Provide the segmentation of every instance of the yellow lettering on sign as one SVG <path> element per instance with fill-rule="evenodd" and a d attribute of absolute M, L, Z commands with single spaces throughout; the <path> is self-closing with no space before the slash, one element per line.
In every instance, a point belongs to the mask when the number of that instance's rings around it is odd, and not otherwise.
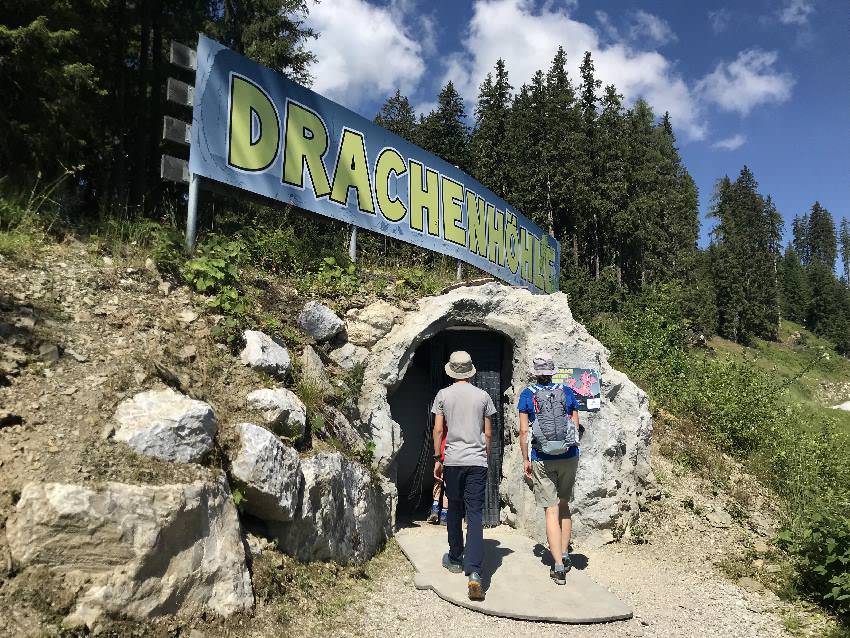
<path fill-rule="evenodd" d="M 342 136 L 333 179 L 333 185 L 330 199 L 343 206 L 347 205 L 347 201 L 349 189 L 354 188 L 357 194 L 358 208 L 361 212 L 375 214 L 365 146 L 365 140 L 362 133 L 346 128 Z"/>
<path fill-rule="evenodd" d="M 544 271 L 546 260 L 546 255 L 548 243 L 544 234 L 539 240 L 534 243 L 534 277 L 533 284 L 538 288 L 542 290 L 544 289 Z"/>
<path fill-rule="evenodd" d="M 503 266 L 505 262 L 504 256 L 505 240 L 504 215 L 502 211 L 496 209 L 495 214 L 489 215 L 488 250 L 489 260 L 499 266 Z"/>
<path fill-rule="evenodd" d="M 469 240 L 469 248 L 470 252 L 486 258 L 487 254 L 487 228 L 486 205 L 485 200 L 481 197 L 477 196 L 474 192 L 467 190 L 465 199 L 466 201 L 467 221 Z"/>
<path fill-rule="evenodd" d="M 533 247 L 537 242 L 536 237 L 532 234 L 528 232 L 526 228 L 520 226 L 519 233 L 519 246 L 521 253 L 519 257 L 519 270 L 521 278 L 528 282 L 532 282 L 533 278 Z"/>
<path fill-rule="evenodd" d="M 506 230 L 505 247 L 507 255 L 507 266 L 512 273 L 516 274 L 518 269 L 521 249 L 518 245 L 519 240 L 518 233 L 518 219 L 516 214 L 506 211 Z"/>
<path fill-rule="evenodd" d="M 230 91 L 230 107 L 228 127 L 228 164 L 235 169 L 254 172 L 266 170 L 277 158 L 280 142 L 280 127 L 277 113 L 270 98 L 261 87 L 238 75 L 232 73 Z"/>
<path fill-rule="evenodd" d="M 316 198 L 327 196 L 331 191 L 326 169 L 322 159 L 328 148 L 328 132 L 324 122 L 317 114 L 289 99 L 287 105 L 283 174 L 283 182 L 304 189 L 303 176 L 304 165 L 306 164 Z"/>
<path fill-rule="evenodd" d="M 394 222 L 400 221 L 407 215 L 407 209 L 400 197 L 390 198 L 389 191 L 389 177 L 392 172 L 399 178 L 407 172 L 407 167 L 403 158 L 395 148 L 386 148 L 381 151 L 376 162 L 375 173 L 375 185 L 377 202 L 382 215 L 388 220 Z"/>
<path fill-rule="evenodd" d="M 450 242 L 466 247 L 467 232 L 462 223 L 464 189 L 463 185 L 443 175 L 441 181 L 443 220 L 443 237 Z"/>
<path fill-rule="evenodd" d="M 410 228 L 422 232 L 424 227 L 423 216 L 427 215 L 428 234 L 439 237 L 439 175 L 436 171 L 426 168 L 416 160 L 410 159 L 409 164 L 410 175 L 409 184 Z"/>

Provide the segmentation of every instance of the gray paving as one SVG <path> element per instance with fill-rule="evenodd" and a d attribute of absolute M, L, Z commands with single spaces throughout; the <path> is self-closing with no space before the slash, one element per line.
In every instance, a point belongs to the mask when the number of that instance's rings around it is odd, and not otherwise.
<path fill-rule="evenodd" d="M 416 569 L 415 586 L 419 589 L 431 589 L 441 598 L 454 604 L 490 615 L 527 620 L 566 623 L 595 623 L 629 619 L 633 615 L 631 610 L 604 587 L 594 582 L 586 572 L 593 568 L 576 556 L 576 566 L 567 575 L 567 585 L 559 586 L 550 579 L 548 566 L 543 563 L 544 548 L 525 536 L 505 526 L 485 530 L 485 556 L 482 577 L 487 597 L 482 602 L 470 601 L 467 596 L 466 579 L 463 574 L 453 574 L 441 567 L 441 559 L 447 548 L 445 527 L 422 524 L 404 528 L 397 533 L 396 538 L 403 552 Z"/>

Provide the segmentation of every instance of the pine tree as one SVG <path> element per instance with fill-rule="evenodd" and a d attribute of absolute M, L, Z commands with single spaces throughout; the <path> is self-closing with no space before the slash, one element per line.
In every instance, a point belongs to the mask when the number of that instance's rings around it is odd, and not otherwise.
<path fill-rule="evenodd" d="M 495 68 L 495 73 L 488 74 L 480 87 L 478 101 L 475 111 L 476 122 L 471 141 L 472 156 L 471 161 L 474 176 L 496 194 L 503 197 L 511 191 L 510 171 L 507 160 L 507 134 L 512 86 L 509 84 L 507 71 L 503 59 L 498 59 Z"/>
<path fill-rule="evenodd" d="M 421 119 L 416 138 L 419 145 L 450 163 L 467 172 L 469 171 L 469 131 L 465 122 L 466 116 L 463 100 L 450 80 L 438 95 L 438 108 Z"/>
<path fill-rule="evenodd" d="M 826 266 L 830 271 L 834 270 L 838 251 L 835 225 L 830 213 L 816 201 L 813 205 L 808 217 L 807 239 L 810 254 L 809 263 L 820 263 Z"/>
<path fill-rule="evenodd" d="M 627 247 L 623 237 L 628 235 L 621 227 L 621 213 L 627 209 L 627 199 L 628 183 L 626 157 L 626 122 L 622 104 L 622 97 L 613 85 L 607 85 L 602 100 L 602 109 L 598 122 L 598 160 L 599 172 L 596 182 L 597 208 L 601 225 L 602 248 L 604 265 L 614 267 L 618 283 L 623 284 L 620 256 Z"/>
<path fill-rule="evenodd" d="M 407 140 L 412 143 L 416 143 L 417 122 L 415 113 L 407 97 L 401 94 L 397 88 L 394 95 L 388 98 L 375 118 L 375 123 Z"/>
<path fill-rule="evenodd" d="M 625 280 L 630 289 L 635 290 L 660 276 L 661 262 L 656 258 L 662 253 L 666 242 L 663 238 L 664 229 L 660 225 L 662 205 L 659 168 L 663 160 L 657 142 L 652 109 L 645 100 L 639 99 L 629 112 L 627 118 L 628 126 L 627 130 L 628 140 L 627 161 L 629 182 L 627 200 L 628 206 L 623 216 L 634 233 L 630 236 L 629 249 L 623 256 L 622 266 Z"/>
<path fill-rule="evenodd" d="M 543 158 L 547 173 L 547 202 L 551 206 L 553 222 L 557 238 L 562 244 L 562 268 L 567 277 L 571 269 L 579 265 L 578 236 L 582 225 L 583 213 L 579 205 L 575 187 L 579 166 L 583 164 L 580 157 L 581 139 L 581 112 L 576 100 L 575 89 L 566 68 L 566 54 L 560 46 L 546 75 L 545 110 L 547 137 L 543 152 Z"/>
<path fill-rule="evenodd" d="M 809 238 L 808 234 L 809 230 L 809 219 L 808 215 L 801 216 L 795 215 L 792 224 L 793 247 L 802 265 L 808 265 L 811 261 L 811 254 Z"/>
<path fill-rule="evenodd" d="M 786 246 L 785 252 L 779 266 L 780 296 L 780 308 L 782 317 L 791 321 L 802 324 L 806 321 L 808 308 L 811 297 L 807 278 L 804 269 L 792 242 Z"/>
<path fill-rule="evenodd" d="M 532 79 L 531 85 L 523 85 L 515 97 L 511 108 L 507 135 L 509 154 L 509 162 L 514 178 L 512 182 L 512 191 L 507 199 L 523 213 L 552 234 L 554 230 L 552 203 L 549 194 L 549 169 L 544 159 L 548 139 L 545 108 L 546 93 L 545 80 L 542 71 L 537 71 Z"/>
<path fill-rule="evenodd" d="M 599 98 L 597 92 L 602 82 L 595 77 L 595 69 L 590 52 L 585 52 L 580 69 L 581 80 L 580 95 L 581 125 L 581 151 L 579 155 L 582 160 L 575 184 L 577 203 L 585 213 L 583 251 L 585 256 L 585 266 L 598 280 L 602 267 L 602 233 L 603 221 L 600 217 L 603 207 L 598 187 L 598 181 L 602 171 L 597 126 Z"/>
<path fill-rule="evenodd" d="M 717 293 L 718 325 L 721 335 L 746 344 L 755 336 L 773 340 L 778 335 L 779 309 L 778 263 L 782 230 L 782 220 L 770 197 L 764 198 L 758 193 L 758 185 L 751 171 L 745 166 L 734 184 L 726 177 L 718 183 L 712 213 L 719 221 L 712 233 L 712 265 Z"/>
<path fill-rule="evenodd" d="M 846 286 L 850 287 L 850 223 L 847 218 L 843 218 L 840 225 L 840 239 L 842 267 L 842 275 Z"/>

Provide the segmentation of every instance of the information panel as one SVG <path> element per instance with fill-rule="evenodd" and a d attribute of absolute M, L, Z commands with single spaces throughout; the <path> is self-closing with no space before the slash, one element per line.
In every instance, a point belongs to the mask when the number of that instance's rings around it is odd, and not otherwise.
<path fill-rule="evenodd" d="M 466 173 L 343 107 L 242 56 L 203 35 L 199 39 L 189 169 L 193 174 L 414 244 L 462 260 L 509 283 L 548 293 L 558 289 L 560 246 L 552 237 Z"/>
<path fill-rule="evenodd" d="M 600 376 L 597 370 L 578 368 L 559 368 L 553 378 L 553 382 L 563 384 L 572 389 L 579 405 L 579 409 L 583 411 L 595 412 L 601 409 L 601 393 Z"/>

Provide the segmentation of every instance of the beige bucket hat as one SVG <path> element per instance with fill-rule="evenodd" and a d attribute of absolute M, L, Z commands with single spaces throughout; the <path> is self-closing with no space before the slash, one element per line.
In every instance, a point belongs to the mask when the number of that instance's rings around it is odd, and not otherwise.
<path fill-rule="evenodd" d="M 471 356 L 466 351 L 456 351 L 451 354 L 449 361 L 445 366 L 445 371 L 448 376 L 455 379 L 466 379 L 470 378 L 476 374 L 476 370 L 472 362 Z"/>

